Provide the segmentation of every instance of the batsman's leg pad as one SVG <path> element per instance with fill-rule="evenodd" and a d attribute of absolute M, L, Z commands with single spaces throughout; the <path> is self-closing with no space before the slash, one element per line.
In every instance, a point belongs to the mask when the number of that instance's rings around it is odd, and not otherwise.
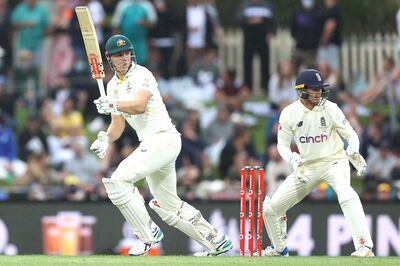
<path fill-rule="evenodd" d="M 342 188 L 337 191 L 338 199 L 340 205 L 344 215 L 350 227 L 354 245 L 357 251 L 361 246 L 366 246 L 372 249 L 373 244 L 369 230 L 367 224 L 364 211 L 360 200 L 358 195 L 351 186 L 346 187 Z"/>
<path fill-rule="evenodd" d="M 151 226 L 153 223 L 150 217 L 144 204 L 143 198 L 135 187 L 131 186 L 120 180 L 109 179 L 104 177 L 102 180 L 107 192 L 108 196 L 113 204 L 118 207 L 118 208 L 126 220 L 133 230 L 138 236 L 141 241 L 145 243 L 151 243 L 154 239 Z"/>
<path fill-rule="evenodd" d="M 183 201 L 181 206 L 177 212 L 166 210 L 159 205 L 155 199 L 154 199 L 149 202 L 149 206 L 160 216 L 162 220 L 168 224 L 168 225 L 173 226 L 181 231 L 205 247 L 205 249 L 211 253 L 215 252 L 217 247 L 216 243 L 221 240 L 224 236 L 220 233 L 204 219 L 199 211 L 190 205 Z"/>
<path fill-rule="evenodd" d="M 286 215 L 278 215 L 272 207 L 270 197 L 266 196 L 263 205 L 263 218 L 268 235 L 273 243 L 274 247 L 278 252 L 282 252 L 286 248 L 287 244 L 287 219 Z"/>

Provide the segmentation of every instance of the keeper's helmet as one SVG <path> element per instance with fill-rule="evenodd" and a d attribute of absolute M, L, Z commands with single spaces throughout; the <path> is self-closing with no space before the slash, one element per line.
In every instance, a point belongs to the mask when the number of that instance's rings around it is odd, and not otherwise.
<path fill-rule="evenodd" d="M 126 51 L 131 51 L 132 60 L 135 64 L 136 66 L 136 59 L 135 54 L 132 43 L 126 36 L 117 34 L 112 36 L 107 40 L 105 48 L 106 52 L 105 51 L 106 57 L 112 69 L 114 70 L 114 66 L 111 63 L 110 59 L 111 55 Z"/>
<path fill-rule="evenodd" d="M 306 89 L 311 88 L 320 88 L 322 91 L 322 93 L 320 105 L 321 105 L 325 102 L 328 97 L 329 90 L 325 88 L 331 85 L 324 82 L 324 80 L 321 75 L 320 72 L 314 69 L 305 69 L 299 73 L 296 79 L 295 86 L 296 87 L 294 87 L 298 94 L 300 98 L 307 100 L 309 96 L 309 95 L 306 91 Z"/>

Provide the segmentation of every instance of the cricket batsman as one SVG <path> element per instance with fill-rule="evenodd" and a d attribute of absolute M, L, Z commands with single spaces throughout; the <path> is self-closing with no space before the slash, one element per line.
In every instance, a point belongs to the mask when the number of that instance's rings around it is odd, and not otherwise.
<path fill-rule="evenodd" d="M 267 232 L 273 245 L 266 247 L 263 255 L 272 256 L 289 256 L 286 242 L 287 238 L 286 211 L 302 200 L 306 196 L 321 182 L 328 182 L 337 194 L 339 204 L 350 227 L 355 249 L 351 256 L 367 257 L 374 256 L 372 249 L 373 243 L 367 225 L 364 211 L 358 195 L 350 184 L 350 161 L 357 171 L 357 176 L 365 175 L 367 165 L 364 159 L 359 153 L 359 140 L 356 133 L 338 106 L 327 99 L 328 94 L 327 85 L 318 71 L 313 69 L 306 69 L 297 76 L 295 86 L 299 99 L 283 109 L 280 116 L 278 128 L 278 150 L 282 158 L 292 165 L 294 172 L 286 178 L 270 199 L 267 195 L 264 202 L 263 217 Z M 292 152 L 290 147 L 293 138 L 300 153 Z M 343 139 L 348 143 L 345 150 Z"/>
<path fill-rule="evenodd" d="M 111 202 L 118 208 L 137 236 L 142 244 L 131 248 L 128 254 L 134 256 L 143 255 L 157 243 L 161 241 L 164 235 L 160 229 L 151 219 L 145 207 L 143 198 L 134 184 L 145 177 L 154 198 L 148 205 L 169 225 L 175 227 L 199 243 L 205 248 L 204 252 L 194 254 L 201 256 L 215 256 L 229 251 L 233 246 L 232 241 L 205 220 L 200 211 L 183 201 L 177 196 L 175 162 L 181 148 L 181 139 L 180 134 L 172 123 L 161 97 L 156 80 L 150 71 L 136 63 L 132 42 L 124 35 L 114 35 L 108 39 L 105 47 L 106 51 L 105 55 L 115 75 L 107 84 L 107 96 L 94 100 L 99 114 L 111 115 L 111 122 L 106 132 L 100 131 L 97 138 L 90 148 L 99 158 L 104 158 L 109 143 L 116 141 L 124 131 L 126 121 L 137 133 L 140 143 L 136 150 L 121 162 L 110 178 L 103 178 L 102 180 Z"/>

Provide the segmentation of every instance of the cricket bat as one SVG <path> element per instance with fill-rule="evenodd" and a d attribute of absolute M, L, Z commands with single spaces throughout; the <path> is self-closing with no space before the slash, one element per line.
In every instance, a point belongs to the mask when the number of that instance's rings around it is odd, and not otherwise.
<path fill-rule="evenodd" d="M 97 81 L 101 98 L 106 96 L 103 82 L 103 78 L 105 77 L 104 67 L 103 65 L 101 53 L 95 29 L 92 18 L 87 7 L 85 6 L 77 6 L 75 9 L 79 23 L 85 47 L 90 67 L 91 72 L 91 76 Z"/>

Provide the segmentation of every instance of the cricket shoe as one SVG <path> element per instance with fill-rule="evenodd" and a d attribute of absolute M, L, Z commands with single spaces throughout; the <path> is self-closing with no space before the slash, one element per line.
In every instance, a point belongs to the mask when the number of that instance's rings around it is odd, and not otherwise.
<path fill-rule="evenodd" d="M 262 256 L 281 256 L 288 257 L 289 255 L 289 253 L 287 247 L 286 247 L 280 252 L 276 250 L 273 246 L 268 246 L 268 247 L 264 249 L 266 250 L 262 250 Z M 258 255 L 258 252 L 256 252 L 252 255 Z"/>
<path fill-rule="evenodd" d="M 154 239 L 153 241 L 149 243 L 145 243 L 140 241 L 139 242 L 138 244 L 133 246 L 128 252 L 129 256 L 140 256 L 148 252 L 152 247 L 158 243 L 163 239 L 164 235 L 161 229 L 157 226 L 153 232 Z"/>
<path fill-rule="evenodd" d="M 357 250 L 352 253 L 351 256 L 362 257 L 373 257 L 375 256 L 371 248 L 364 246 L 360 246 Z"/>
<path fill-rule="evenodd" d="M 199 252 L 195 253 L 194 256 L 217 256 L 227 252 L 233 248 L 233 243 L 228 236 L 225 235 L 219 242 L 215 243 L 217 246 L 216 250 L 212 252 L 207 251 Z"/>

